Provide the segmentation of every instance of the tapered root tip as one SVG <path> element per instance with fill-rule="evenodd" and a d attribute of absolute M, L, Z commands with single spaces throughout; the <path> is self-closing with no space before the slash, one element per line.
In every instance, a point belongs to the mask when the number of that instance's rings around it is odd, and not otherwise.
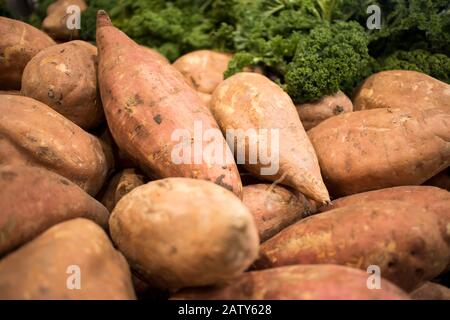
<path fill-rule="evenodd" d="M 112 22 L 111 22 L 110 18 L 105 10 L 99 10 L 97 14 L 97 28 L 100 28 L 106 26 L 112 26 Z"/>

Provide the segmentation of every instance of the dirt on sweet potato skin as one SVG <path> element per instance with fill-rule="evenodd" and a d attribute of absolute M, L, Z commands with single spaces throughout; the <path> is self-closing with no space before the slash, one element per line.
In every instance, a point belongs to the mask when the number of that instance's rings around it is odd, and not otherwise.
<path fill-rule="evenodd" d="M 284 265 L 329 263 L 344 265 L 365 270 L 371 265 L 379 266 L 383 277 L 391 281 L 407 291 L 411 291 L 423 281 L 432 279 L 444 271 L 450 258 L 448 246 L 442 236 L 437 218 L 430 211 L 418 206 L 401 201 L 392 200 L 371 202 L 338 208 L 303 219 L 285 229 L 261 245 L 260 256 L 253 266 L 258 269 L 271 268 Z"/>

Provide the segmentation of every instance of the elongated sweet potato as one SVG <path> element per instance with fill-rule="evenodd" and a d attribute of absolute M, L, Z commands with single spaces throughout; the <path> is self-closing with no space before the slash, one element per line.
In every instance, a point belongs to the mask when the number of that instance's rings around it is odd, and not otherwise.
<path fill-rule="evenodd" d="M 424 284 L 409 294 L 413 300 L 450 300 L 450 288 L 448 288 L 439 284 L 431 282 L 425 282 Z"/>
<path fill-rule="evenodd" d="M 56 44 L 51 38 L 41 31 L 26 23 L 0 16 L 0 89 L 5 90 L 19 90 L 21 85 L 22 73 L 27 63 L 40 51 L 45 48 Z"/>
<path fill-rule="evenodd" d="M 230 61 L 233 55 L 225 53 L 209 50 L 198 50 L 186 54 L 177 59 L 173 64 L 174 67 L 182 73 L 190 85 L 192 87 L 199 92 L 208 94 L 212 94 L 215 89 L 224 79 L 223 73 L 227 70 L 229 61 Z"/>
<path fill-rule="evenodd" d="M 185 287 L 208 285 L 225 281 L 238 275 L 248 268 L 257 256 L 259 244 L 257 230 L 252 217 L 248 210 L 234 194 L 227 190 L 207 181 L 185 178 L 169 178 L 151 182 L 133 190 L 119 201 L 110 218 L 110 230 L 112 238 L 121 252 L 126 256 L 132 268 L 153 286 L 161 288 L 174 290 Z"/>
<path fill-rule="evenodd" d="M 364 204 L 348 206 L 326 212 L 303 219 L 285 229 L 261 245 L 260 257 L 254 265 L 258 268 L 267 268 L 297 264 L 340 264 L 365 270 L 372 265 L 378 266 L 381 272 L 381 276 L 398 285 L 405 290 L 410 291 L 422 282 L 432 279 L 441 273 L 446 267 L 450 258 L 450 254 L 447 245 L 442 237 L 437 219 L 433 213 L 422 207 L 402 201 L 375 201 Z"/>
<path fill-rule="evenodd" d="M 341 196 L 389 187 L 405 185 L 419 185 L 450 165 L 450 113 L 443 108 L 436 108 L 423 111 L 412 109 L 378 109 L 361 111 L 344 114 L 328 119 L 312 129 L 308 133 L 317 154 L 324 179 L 331 193 L 335 196 Z"/>
<path fill-rule="evenodd" d="M 357 91 L 354 97 L 353 102 L 355 110 L 361 110 L 379 108 L 415 108 L 425 110 L 437 107 L 450 108 L 450 86 L 447 84 L 420 72 L 405 70 L 392 70 L 377 73 L 367 78 Z"/>
<path fill-rule="evenodd" d="M 92 195 L 96 194 L 101 188 L 112 165 L 112 156 L 106 146 L 102 144 L 100 140 L 84 131 L 76 125 L 46 105 L 36 100 L 22 96 L 0 95 L 0 164 L 23 164 L 44 167 L 65 177 L 78 185 L 87 192 Z"/>
<path fill-rule="evenodd" d="M 424 181 L 424 185 L 433 186 L 437 187 L 450 191 L 450 167 L 445 170 L 439 173 L 431 178 L 425 182 Z"/>
<path fill-rule="evenodd" d="M 41 168 L 21 166 L 1 166 L 0 171 L 0 225 L 0 256 L 25 243 L 50 227 L 63 221 L 79 217 L 83 217 L 94 221 L 104 228 L 108 228 L 109 213 L 106 208 L 74 184 L 65 178 L 57 174 Z"/>
<path fill-rule="evenodd" d="M 27 65 L 23 73 L 21 94 L 39 100 L 52 108 L 76 124 L 85 129 L 91 129 L 97 127 L 104 119 L 103 109 L 98 91 L 97 82 L 97 49 L 89 43 L 81 41 L 72 41 L 47 48 L 38 53 Z"/>
<path fill-rule="evenodd" d="M 382 279 L 380 289 L 374 290 L 369 289 L 367 284 L 368 274 L 357 269 L 334 265 L 296 265 L 245 273 L 227 284 L 219 287 L 186 289 L 176 294 L 172 299 L 199 300 L 287 300 L 405 300 L 409 299 L 408 295 L 395 285 L 386 280 Z"/>
<path fill-rule="evenodd" d="M 123 256 L 115 250 L 105 232 L 92 221 L 80 218 L 64 222 L 52 227 L 35 239 L 9 255 L 0 261 L 0 299 L 73 299 L 77 300 L 104 299 L 135 299 L 135 295 L 132 287 L 130 270 Z"/>
<path fill-rule="evenodd" d="M 74 19 L 76 14 L 86 10 L 87 6 L 86 2 L 83 0 L 58 0 L 53 3 L 47 8 L 47 17 L 43 20 L 42 25 L 42 29 L 54 39 L 59 40 L 71 40 L 79 38 L 79 30 L 70 25 L 74 23 Z M 72 5 L 78 7 L 77 11 L 69 10 Z M 68 26 L 69 23 L 70 29 Z"/>
<path fill-rule="evenodd" d="M 316 206 L 314 202 L 308 199 L 300 193 L 280 186 L 272 186 L 269 184 L 257 184 L 247 186 L 243 188 L 243 201 L 252 214 L 255 220 L 261 242 L 265 241 L 279 232 L 283 229 L 296 221 L 312 214 L 316 212 Z"/>
<path fill-rule="evenodd" d="M 109 212 L 113 212 L 112 211 L 119 200 L 124 196 L 137 187 L 144 184 L 144 177 L 138 173 L 137 173 L 135 169 L 131 169 L 129 168 L 119 172 L 111 178 L 106 187 L 106 189 L 101 198 L 102 204 L 107 208 Z"/>
<path fill-rule="evenodd" d="M 317 125 L 321 122 L 331 117 L 344 113 L 353 111 L 353 106 L 351 101 L 342 91 L 338 91 L 336 94 L 324 97 L 317 102 L 301 104 L 296 106 L 297 111 L 299 115 L 305 130 L 309 130 Z"/>
<path fill-rule="evenodd" d="M 161 61 L 159 62 L 170 64 L 170 61 L 163 55 L 156 50 L 148 47 L 142 46 L 141 47 L 145 49 L 148 55 L 149 55 L 154 59 Z"/>
<path fill-rule="evenodd" d="M 294 188 L 309 197 L 320 202 L 325 202 L 329 201 L 328 191 L 323 183 L 316 155 L 313 147 L 306 134 L 292 100 L 280 87 L 263 75 L 243 72 L 236 74 L 222 82 L 214 92 L 210 107 L 223 132 L 227 134 L 234 133 L 232 140 L 227 138 L 229 145 L 244 145 L 245 151 L 237 149 L 238 164 L 243 164 L 246 169 L 256 175 L 267 180 L 276 181 Z M 267 155 L 270 159 L 264 159 Z"/>
<path fill-rule="evenodd" d="M 118 29 L 113 27 L 105 11 L 99 11 L 97 21 L 97 43 L 99 51 L 99 81 L 102 99 L 109 127 L 116 143 L 139 164 L 145 173 L 162 177 L 189 177 L 213 181 L 241 196 L 242 186 L 237 168 L 230 151 L 211 113 L 195 92 L 186 82 L 182 74 L 173 67 L 154 58 Z M 212 146 L 224 155 L 216 157 L 207 152 Z M 204 139 L 203 132 L 214 136 Z"/>

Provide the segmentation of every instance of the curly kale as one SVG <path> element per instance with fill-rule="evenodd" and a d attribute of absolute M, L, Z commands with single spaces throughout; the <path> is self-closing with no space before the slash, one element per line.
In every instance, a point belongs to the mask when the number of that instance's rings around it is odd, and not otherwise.
<path fill-rule="evenodd" d="M 411 51 L 398 51 L 387 57 L 379 60 L 379 66 L 377 71 L 388 70 L 395 70 L 399 69 L 404 70 L 410 70 L 422 72 L 447 83 L 450 83 L 450 58 L 443 54 L 433 54 L 424 50 L 419 49 Z"/>
<path fill-rule="evenodd" d="M 322 96 L 334 93 L 341 89 L 348 91 L 352 89 L 355 79 L 361 79 L 364 75 L 364 71 L 369 62 L 368 47 L 368 38 L 361 26 L 354 22 L 339 22 L 335 24 L 319 26 L 313 29 L 308 36 L 299 41 L 296 53 L 293 61 L 289 64 L 285 78 L 286 90 L 295 101 L 299 102 L 320 99 Z"/>

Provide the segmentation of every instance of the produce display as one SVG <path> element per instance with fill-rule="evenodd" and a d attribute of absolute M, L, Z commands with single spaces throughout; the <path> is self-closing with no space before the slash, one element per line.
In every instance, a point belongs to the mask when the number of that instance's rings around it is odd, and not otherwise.
<path fill-rule="evenodd" d="M 0 300 L 165 300 L 188 307 L 189 300 L 450 300 L 450 12 L 447 0 L 388 0 L 375 3 L 364 0 L 58 0 L 18 1 L 0 0 Z M 270 304 L 263 303 L 264 314 L 271 314 Z"/>

